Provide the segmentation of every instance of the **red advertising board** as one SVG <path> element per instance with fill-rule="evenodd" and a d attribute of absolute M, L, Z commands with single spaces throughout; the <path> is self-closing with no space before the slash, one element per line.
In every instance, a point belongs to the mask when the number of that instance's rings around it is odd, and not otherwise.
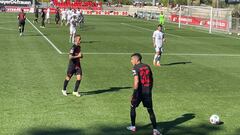
<path fill-rule="evenodd" d="M 187 24 L 191 25 L 200 26 L 209 27 L 210 25 L 210 19 L 206 19 L 198 17 L 185 16 L 181 16 L 181 18 L 180 22 L 183 24 Z M 227 30 L 228 26 L 228 22 L 225 20 L 217 20 L 213 19 L 212 22 L 212 24 L 213 28 L 225 30 Z M 177 15 L 171 15 L 169 19 L 171 20 L 169 21 L 175 22 L 179 22 L 179 16 Z"/>
<path fill-rule="evenodd" d="M 83 14 L 92 15 L 107 15 L 122 16 L 127 16 L 128 14 L 128 12 L 126 11 L 113 11 L 115 12 L 107 11 L 99 11 L 101 10 L 97 11 L 87 10 L 83 10 Z M 29 11 L 33 12 L 33 8 L 27 7 L 23 7 L 9 6 L 5 6 L 6 10 L 6 12 L 20 12 L 22 8 L 23 10 L 24 8 L 24 12 L 31 12 Z M 56 9 L 54 8 L 50 8 L 50 12 L 51 14 L 55 14 L 56 13 Z M 47 8 L 43 9 L 45 10 L 46 13 Z"/>
<path fill-rule="evenodd" d="M 25 12 L 30 12 L 30 7 L 23 7 L 9 6 L 5 6 L 6 12 L 20 12 L 22 8 L 24 11 Z"/>

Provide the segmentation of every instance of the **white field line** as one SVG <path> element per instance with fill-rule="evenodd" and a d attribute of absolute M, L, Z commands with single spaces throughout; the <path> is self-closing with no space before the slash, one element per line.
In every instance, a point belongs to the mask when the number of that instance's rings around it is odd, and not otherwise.
<path fill-rule="evenodd" d="M 62 51 L 59 50 L 47 37 L 35 26 L 31 23 L 32 22 L 27 19 L 28 22 L 41 34 L 49 43 L 59 54 L 63 54 Z"/>
<path fill-rule="evenodd" d="M 166 53 L 162 55 L 177 56 L 208 56 L 223 57 L 240 57 L 240 54 L 200 54 L 184 53 Z M 134 53 L 103 53 L 91 52 L 93 53 L 89 52 L 84 53 L 82 54 L 91 55 L 130 55 Z M 154 53 L 140 53 L 143 55 L 154 55 Z M 69 54 L 67 53 L 61 53 L 64 54 Z"/>
<path fill-rule="evenodd" d="M 124 23 L 121 23 L 121 24 L 126 26 L 133 27 L 144 30 L 154 32 L 156 30 L 152 30 L 150 29 L 137 26 Z M 167 33 L 165 34 L 177 37 L 181 37 L 181 38 L 183 37 L 178 35 Z"/>

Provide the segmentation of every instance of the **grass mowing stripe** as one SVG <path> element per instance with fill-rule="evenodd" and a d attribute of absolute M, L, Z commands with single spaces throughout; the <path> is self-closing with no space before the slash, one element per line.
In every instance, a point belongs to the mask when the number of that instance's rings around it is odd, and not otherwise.
<path fill-rule="evenodd" d="M 120 23 L 123 25 L 124 25 L 137 28 L 149 31 L 153 32 L 155 31 L 150 29 L 139 27 L 140 26 L 136 26 L 124 23 Z M 178 35 L 168 33 L 165 34 L 177 37 L 183 37 Z"/>
<path fill-rule="evenodd" d="M 59 54 L 62 54 L 62 51 L 59 50 L 47 37 L 35 26 L 31 23 L 32 22 L 27 19 L 28 22 L 41 34 L 49 43 Z"/>

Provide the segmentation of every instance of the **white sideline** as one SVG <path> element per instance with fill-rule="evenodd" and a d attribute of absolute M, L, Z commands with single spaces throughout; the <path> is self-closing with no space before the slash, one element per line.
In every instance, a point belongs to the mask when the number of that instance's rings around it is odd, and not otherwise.
<path fill-rule="evenodd" d="M 47 37 L 35 26 L 31 23 L 32 22 L 27 19 L 28 22 L 41 34 L 49 43 L 59 54 L 63 54 L 62 51 L 59 50 Z"/>
<path fill-rule="evenodd" d="M 208 56 L 223 57 L 240 57 L 240 54 L 199 54 L 195 53 L 197 54 L 189 53 L 165 53 L 162 55 L 175 56 Z M 83 54 L 90 55 L 130 55 L 134 53 L 106 53 L 90 52 L 86 52 L 84 53 L 83 51 Z M 140 53 L 143 55 L 154 55 L 154 53 Z M 61 53 L 64 54 L 69 54 L 67 53 Z"/>

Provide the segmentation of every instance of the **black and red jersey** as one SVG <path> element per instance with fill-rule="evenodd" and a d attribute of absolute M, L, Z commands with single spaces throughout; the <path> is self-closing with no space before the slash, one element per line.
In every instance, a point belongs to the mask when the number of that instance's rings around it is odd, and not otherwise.
<path fill-rule="evenodd" d="M 153 85 L 153 77 L 151 69 L 149 65 L 142 63 L 138 63 L 140 64 L 135 65 L 132 70 L 133 74 L 133 76 L 138 76 L 139 79 L 138 90 L 142 92 L 143 93 L 150 93 Z"/>
<path fill-rule="evenodd" d="M 76 45 L 74 44 L 71 49 L 69 53 L 70 55 L 75 56 L 79 55 L 79 54 L 81 51 L 81 47 L 78 45 Z M 70 58 L 69 65 L 73 65 L 77 67 L 80 67 L 80 58 L 74 58 L 76 59 L 71 59 Z"/>
<path fill-rule="evenodd" d="M 18 15 L 18 20 L 21 21 L 25 21 L 26 17 L 26 14 L 24 12 L 20 12 Z"/>

